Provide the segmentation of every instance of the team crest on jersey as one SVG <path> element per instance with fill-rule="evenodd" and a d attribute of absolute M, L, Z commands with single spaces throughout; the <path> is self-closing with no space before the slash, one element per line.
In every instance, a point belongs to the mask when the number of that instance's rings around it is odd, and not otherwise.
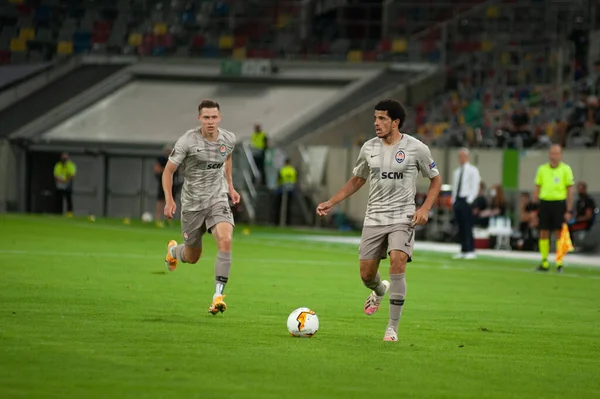
<path fill-rule="evenodd" d="M 225 145 L 221 145 L 219 149 L 220 154 L 223 156 L 225 156 L 227 153 L 227 149 Z"/>
<path fill-rule="evenodd" d="M 396 153 L 395 158 L 397 162 L 398 163 L 402 163 L 405 159 L 405 153 L 401 150 L 400 150 Z"/>

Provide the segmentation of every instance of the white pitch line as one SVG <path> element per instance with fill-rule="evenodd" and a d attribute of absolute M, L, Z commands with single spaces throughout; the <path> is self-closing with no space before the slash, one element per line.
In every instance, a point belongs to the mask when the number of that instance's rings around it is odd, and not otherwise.
<path fill-rule="evenodd" d="M 116 258 L 139 259 L 151 259 L 157 262 L 157 264 L 162 264 L 162 260 L 159 256 L 147 254 L 116 253 L 104 252 L 79 252 L 57 251 L 24 250 L 6 249 L 0 248 L 0 254 L 22 256 L 22 255 L 35 256 L 49 256 L 95 258 Z M 481 266 L 473 264 L 468 267 L 458 266 L 454 266 L 447 264 L 445 260 L 440 260 L 437 266 L 423 263 L 410 263 L 408 269 L 418 269 L 448 271 L 456 271 L 463 272 L 467 270 L 504 272 L 509 271 L 525 273 L 533 273 L 532 269 L 517 268 L 513 267 Z M 270 264 L 282 264 L 336 266 L 350 266 L 354 267 L 358 265 L 358 260 L 354 261 L 338 261 L 316 260 L 288 259 L 264 258 L 253 258 L 245 259 L 241 261 L 234 258 L 233 263 L 243 263 L 248 262 Z M 583 275 L 576 273 L 567 272 L 560 277 L 572 277 L 581 278 L 600 279 L 599 275 Z M 201 257 L 200 263 L 207 262 L 213 262 L 213 256 Z M 387 268 L 388 264 L 384 261 L 381 265 L 382 268 Z"/>

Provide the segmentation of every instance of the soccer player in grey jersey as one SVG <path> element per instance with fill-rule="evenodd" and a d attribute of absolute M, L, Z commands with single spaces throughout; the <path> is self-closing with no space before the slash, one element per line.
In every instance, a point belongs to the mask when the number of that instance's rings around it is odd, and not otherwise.
<path fill-rule="evenodd" d="M 376 312 L 386 292 L 390 292 L 389 320 L 384 337 L 384 341 L 397 341 L 399 322 L 406 295 L 406 282 L 405 278 L 406 264 L 412 260 L 415 226 L 427 224 L 428 215 L 440 191 L 441 179 L 428 147 L 420 141 L 399 131 L 406 118 L 406 111 L 401 103 L 392 99 L 381 100 L 375 107 L 374 122 L 376 137 L 368 141 L 362 146 L 353 172 L 353 176 L 331 199 L 318 205 L 316 211 L 319 216 L 327 215 L 334 206 L 356 192 L 369 180 L 370 184 L 368 201 L 359 250 L 361 279 L 366 287 L 372 290 L 365 304 L 364 311 L 368 316 Z M 416 181 L 419 173 L 430 180 L 429 190 L 424 204 L 415 212 Z M 385 258 L 390 254 L 390 282 L 381 279 L 378 271 L 380 260 Z"/>
<path fill-rule="evenodd" d="M 181 196 L 181 222 L 184 244 L 178 245 L 174 239 L 169 242 L 165 261 L 168 269 L 172 271 L 176 269 L 178 261 L 185 263 L 195 263 L 199 260 L 202 250 L 202 237 L 207 231 L 212 233 L 216 240 L 218 252 L 215 262 L 215 291 L 209 311 L 213 315 L 226 310 L 223 291 L 228 279 L 231 266 L 231 245 L 234 221 L 228 202 L 228 193 L 235 205 L 240 201 L 240 195 L 235 191 L 232 181 L 232 153 L 236 143 L 235 135 L 219 127 L 221 116 L 219 104 L 211 100 L 203 100 L 198 108 L 200 127 L 189 131 L 178 139 L 170 156 L 162 176 L 162 183 L 166 201 L 164 215 L 171 220 L 176 210 L 176 205 L 172 195 L 173 173 L 179 168 L 183 169 L 184 183 Z"/>

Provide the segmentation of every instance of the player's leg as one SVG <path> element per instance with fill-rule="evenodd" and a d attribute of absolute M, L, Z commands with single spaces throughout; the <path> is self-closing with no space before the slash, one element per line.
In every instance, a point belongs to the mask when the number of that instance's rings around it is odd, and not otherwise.
<path fill-rule="evenodd" d="M 538 243 L 541 260 L 541 263 L 536 270 L 541 271 L 548 271 L 549 267 L 548 257 L 550 250 L 550 228 L 552 216 L 547 202 L 543 201 L 540 202 L 538 217 L 538 227 L 539 231 L 538 235 L 539 239 Z"/>
<path fill-rule="evenodd" d="M 202 237 L 205 231 L 205 221 L 204 219 L 205 211 L 193 211 L 189 212 L 182 212 L 181 219 L 181 225 L 185 244 L 179 244 L 174 240 L 169 241 L 167 253 L 165 261 L 167 267 L 171 272 L 176 269 L 178 262 L 196 264 L 200 258 L 202 251 Z"/>
<path fill-rule="evenodd" d="M 359 248 L 360 268 L 360 275 L 364 285 L 372 291 L 365 303 L 364 308 L 364 312 L 368 315 L 374 314 L 378 309 L 385 294 L 389 287 L 389 282 L 385 280 L 381 280 L 380 274 L 378 270 L 381 258 L 385 258 L 387 245 L 387 235 L 382 228 L 365 226 L 363 229 Z"/>
<path fill-rule="evenodd" d="M 212 207 L 210 215 L 207 219 L 207 226 L 210 230 L 215 238 L 218 250 L 214 265 L 215 271 L 215 290 L 212 303 L 208 312 L 214 315 L 219 312 L 224 312 L 227 308 L 224 300 L 224 289 L 228 281 L 231 265 L 231 247 L 234 224 L 232 213 L 227 203 L 221 203 Z"/>
<path fill-rule="evenodd" d="M 405 300 L 407 288 L 405 275 L 407 262 L 411 261 L 414 242 L 414 228 L 407 226 L 400 226 L 398 230 L 391 232 L 388 238 L 389 244 L 388 248 L 390 255 L 390 289 L 389 293 L 390 299 L 389 319 L 384 338 L 385 341 L 398 341 L 398 328 Z"/>

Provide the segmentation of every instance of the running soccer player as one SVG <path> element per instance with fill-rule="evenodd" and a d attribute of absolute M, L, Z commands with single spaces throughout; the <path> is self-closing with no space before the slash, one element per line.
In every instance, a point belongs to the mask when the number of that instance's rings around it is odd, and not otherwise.
<path fill-rule="evenodd" d="M 231 266 L 231 245 L 234 221 L 228 201 L 228 193 L 235 205 L 240 201 L 240 195 L 235 191 L 232 181 L 232 155 L 236 140 L 234 134 L 219 127 L 221 116 L 219 104 L 211 100 L 203 100 L 198 107 L 199 128 L 190 130 L 178 139 L 170 155 L 162 176 L 162 184 L 165 196 L 164 216 L 170 219 L 175 215 L 176 206 L 172 193 L 173 175 L 180 166 L 183 170 L 184 180 L 181 196 L 181 222 L 184 244 L 178 245 L 175 240 L 169 241 L 165 262 L 168 269 L 172 271 L 176 269 L 178 262 L 195 264 L 199 259 L 202 251 L 202 237 L 207 231 L 213 234 L 216 240 L 218 251 L 215 262 L 215 292 L 208 312 L 214 315 L 227 309 L 223 292 L 228 279 Z"/>
<path fill-rule="evenodd" d="M 384 341 L 397 341 L 399 323 L 406 295 L 406 263 L 412 261 L 415 226 L 427 224 L 428 215 L 440 191 L 441 179 L 428 147 L 420 141 L 399 131 L 406 118 L 406 111 L 401 103 L 392 99 L 381 100 L 375 107 L 374 122 L 376 137 L 366 142 L 362 147 L 353 171 L 353 177 L 331 199 L 318 205 L 316 211 L 319 216 L 327 215 L 334 206 L 359 190 L 370 179 L 369 196 L 359 250 L 360 266 L 360 274 L 364 285 L 372 291 L 365 304 L 364 311 L 367 315 L 372 315 L 377 311 L 386 292 L 390 290 L 390 301 L 389 320 L 384 336 Z M 415 211 L 416 181 L 419 173 L 430 180 L 427 198 L 421 207 Z M 380 260 L 385 258 L 390 254 L 390 282 L 380 279 L 379 268 Z"/>
<path fill-rule="evenodd" d="M 539 250 L 541 257 L 541 265 L 535 270 L 543 272 L 547 272 L 549 268 L 548 256 L 550 251 L 550 235 L 553 231 L 556 238 L 559 239 L 562 224 L 567 223 L 573 216 L 573 192 L 574 178 L 572 170 L 568 164 L 562 162 L 562 149 L 560 145 L 554 143 L 549 150 L 549 162 L 539 166 L 536 174 L 533 198 L 534 203 L 539 202 L 538 218 L 539 240 Z M 562 273 L 563 269 L 562 259 L 556 262 L 556 269 L 558 273 Z"/>

